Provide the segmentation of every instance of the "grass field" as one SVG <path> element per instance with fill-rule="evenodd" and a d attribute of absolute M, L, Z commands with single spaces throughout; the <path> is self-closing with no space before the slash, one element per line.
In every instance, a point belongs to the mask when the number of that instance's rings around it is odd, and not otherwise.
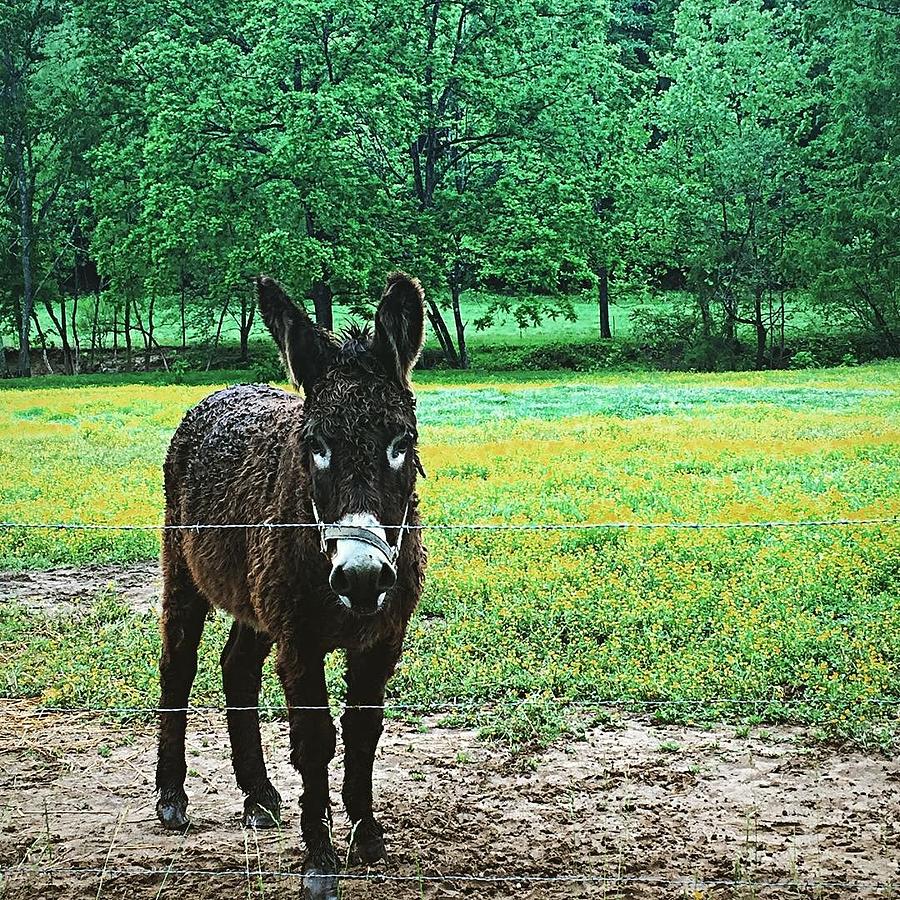
<path fill-rule="evenodd" d="M 661 719 L 792 721 L 814 725 L 826 734 L 889 742 L 897 728 L 900 697 L 900 527 L 879 526 L 707 531 L 429 532 L 429 581 L 390 694 L 403 702 L 430 703 L 461 698 L 500 704 L 483 722 L 488 730 L 514 741 L 550 739 L 570 720 L 560 700 L 658 702 Z M 508 382 L 429 376 L 418 379 L 422 454 L 429 478 L 420 485 L 427 522 L 727 521 L 900 515 L 900 363 L 846 369 L 731 375 L 536 376 Z M 210 391 L 210 386 L 119 384 L 0 392 L 0 520 L 129 523 L 160 522 L 162 506 L 160 464 L 170 435 L 186 409 Z M 80 616 L 41 618 L 10 602 L 0 613 L 0 692 L 53 704 L 153 705 L 156 699 L 157 626 L 153 614 L 136 615 L 107 593 Z M 152 558 L 159 549 L 155 532 L 69 533 L 7 529 L 0 532 L 0 567 L 9 569 Z M 194 701 L 222 702 L 217 660 L 228 624 L 218 617 L 209 625 Z M 674 701 L 717 697 L 748 701 L 748 705 L 677 705 Z M 334 658 L 328 672 L 334 692 L 341 693 L 341 664 Z M 279 694 L 269 671 L 265 695 L 276 704 Z"/>

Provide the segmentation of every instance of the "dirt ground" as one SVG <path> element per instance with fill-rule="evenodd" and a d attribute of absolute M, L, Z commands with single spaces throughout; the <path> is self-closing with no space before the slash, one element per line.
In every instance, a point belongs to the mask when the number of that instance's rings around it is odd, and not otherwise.
<path fill-rule="evenodd" d="M 469 731 L 389 722 L 376 761 L 376 803 L 388 835 L 389 861 L 369 871 L 408 881 L 344 881 L 346 898 L 553 898 L 896 897 L 900 891 L 900 761 L 806 745 L 800 732 L 782 729 L 739 738 L 733 728 L 691 729 L 630 720 L 591 731 L 587 740 L 566 744 L 531 758 L 513 757 Z M 153 787 L 154 741 L 151 727 L 37 713 L 29 704 L 5 701 L 0 722 L 0 895 L 18 900 L 78 898 L 295 898 L 300 896 L 298 819 L 299 780 L 287 762 L 287 734 L 282 722 L 264 725 L 264 740 L 272 777 L 286 801 L 282 832 L 246 832 L 240 825 L 241 799 L 232 779 L 223 717 L 196 713 L 189 724 L 188 755 L 192 827 L 185 837 L 165 833 L 155 821 Z M 345 849 L 349 829 L 340 809 L 340 748 L 331 772 L 337 846 Z M 433 880 L 436 875 L 476 875 L 513 880 L 469 882 Z M 552 881 L 563 875 L 591 880 Z"/>
<path fill-rule="evenodd" d="M 0 572 L 0 603 L 14 601 L 23 605 L 31 611 L 52 615 L 67 615 L 86 608 L 104 591 L 113 591 L 118 599 L 137 612 L 159 607 L 162 584 L 159 561 L 126 565 L 100 564 L 77 567 L 61 567 L 42 571 Z"/>
<path fill-rule="evenodd" d="M 706 898 L 900 897 L 900 760 L 808 743 L 801 730 L 768 727 L 741 738 L 732 726 L 704 729 L 657 725 L 632 717 L 589 731 L 585 741 L 569 741 L 533 757 L 514 756 L 471 731 L 441 727 L 435 718 L 417 726 L 390 720 L 377 755 L 375 789 L 378 814 L 387 832 L 389 860 L 369 871 L 349 870 L 342 889 L 347 900 L 410 898 Z M 241 797 L 233 782 L 223 713 L 193 713 L 188 727 L 188 789 L 193 826 L 184 837 L 164 832 L 154 816 L 154 729 L 147 725 L 37 711 L 29 702 L 0 700 L 0 898 L 61 900 L 169 898 L 275 900 L 300 897 L 299 778 L 289 765 L 286 726 L 280 722 L 264 724 L 265 749 L 272 779 L 284 798 L 284 824 L 281 832 L 247 832 L 240 826 Z M 110 587 L 137 611 L 158 603 L 159 581 L 156 563 L 129 567 L 99 566 L 40 573 L 0 574 L 0 601 L 14 599 L 44 613 L 69 611 Z M 340 804 L 341 746 L 331 770 L 337 848 L 346 848 L 349 829 Z M 439 876 L 479 876 L 482 880 L 446 879 Z"/>

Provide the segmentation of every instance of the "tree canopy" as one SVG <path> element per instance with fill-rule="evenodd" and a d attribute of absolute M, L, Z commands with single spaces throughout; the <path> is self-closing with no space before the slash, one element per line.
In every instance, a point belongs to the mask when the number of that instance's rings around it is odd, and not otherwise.
<path fill-rule="evenodd" d="M 216 345 L 226 319 L 238 324 L 243 359 L 254 320 L 251 277 L 268 271 L 313 305 L 319 322 L 331 326 L 334 304 L 364 309 L 391 268 L 413 269 L 426 287 L 431 328 L 449 364 L 467 366 L 467 336 L 502 315 L 525 327 L 569 312 L 574 292 L 596 291 L 599 341 L 610 337 L 608 304 L 621 294 L 643 295 L 675 282 L 683 291 L 654 327 L 690 336 L 698 365 L 713 367 L 733 356 L 748 333 L 757 367 L 783 365 L 800 294 L 818 317 L 864 329 L 890 353 L 900 352 L 900 120 L 900 9 L 838 0 L 699 2 L 695 0 L 431 0 L 423 5 L 390 0 L 374 5 L 351 0 L 136 0 L 1 0 L 0 19 L 1 188 L 0 337 L 18 349 L 17 372 L 29 374 L 34 335 L 62 346 L 67 372 L 91 366 L 95 350 L 114 345 L 133 364 L 134 339 L 146 359 L 169 356 L 158 338 L 160 323 Z M 490 288 L 492 300 L 476 319 L 466 309 L 466 291 Z"/>

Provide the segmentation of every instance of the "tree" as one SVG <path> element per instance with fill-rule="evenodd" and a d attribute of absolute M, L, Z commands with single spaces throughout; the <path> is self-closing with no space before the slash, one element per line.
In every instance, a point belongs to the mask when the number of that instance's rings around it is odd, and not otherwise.
<path fill-rule="evenodd" d="M 68 5 L 51 0 L 27 0 L 0 5 L 0 132 L 3 142 L 3 160 L 8 186 L 6 192 L 15 224 L 13 229 L 15 250 L 21 280 L 14 305 L 15 322 L 19 343 L 18 375 L 31 375 L 30 336 L 36 292 L 44 283 L 38 265 L 42 257 L 41 235 L 79 150 L 79 120 L 73 113 L 71 86 L 77 74 L 78 61 L 70 55 L 72 35 L 65 19 Z"/>
<path fill-rule="evenodd" d="M 819 69 L 823 96 L 816 112 L 820 138 L 811 148 L 813 155 L 810 178 L 810 239 L 796 248 L 812 286 L 814 298 L 827 316 L 850 321 L 875 335 L 889 353 L 900 354 L 900 217 L 897 212 L 897 199 L 900 195 L 900 120 L 897 116 L 897 98 L 900 94 L 900 18 L 889 11 L 826 1 L 812 8 L 821 42 Z"/>
<path fill-rule="evenodd" d="M 521 271 L 504 271 L 498 260 L 521 260 L 524 247 L 545 262 L 561 243 L 558 233 L 543 225 L 552 188 L 545 189 L 539 177 L 546 145 L 558 141 L 560 130 L 595 67 L 603 63 L 602 41 L 608 12 L 602 4 L 573 2 L 548 6 L 534 0 L 515 0 L 510 4 L 431 1 L 413 19 L 410 8 L 398 4 L 403 42 L 392 54 L 380 54 L 380 89 L 393 85 L 393 103 L 388 110 L 366 116 L 369 153 L 385 157 L 381 170 L 386 189 L 399 195 L 402 220 L 396 229 L 406 257 L 417 259 L 429 285 L 428 313 L 433 329 L 450 364 L 466 367 L 468 360 L 462 292 L 490 276 L 507 285 L 522 284 Z M 453 332 L 446 326 L 437 295 L 446 292 L 453 318 Z M 560 256 L 544 286 L 555 286 L 567 260 Z"/>
<path fill-rule="evenodd" d="M 663 236 L 669 258 L 685 269 L 697 301 L 703 335 L 708 342 L 717 332 L 726 353 L 737 350 L 738 326 L 750 326 L 755 334 L 757 368 L 778 361 L 783 333 L 785 291 L 791 284 L 787 249 L 802 217 L 806 174 L 799 142 L 810 139 L 808 61 L 796 50 L 801 38 L 800 14 L 792 7 L 768 9 L 746 0 L 711 9 L 693 0 L 685 0 L 676 14 L 674 47 L 660 62 L 660 72 L 671 86 L 660 94 L 654 110 L 659 146 L 651 147 L 644 162 L 649 172 L 643 203 L 657 211 L 655 232 Z"/>

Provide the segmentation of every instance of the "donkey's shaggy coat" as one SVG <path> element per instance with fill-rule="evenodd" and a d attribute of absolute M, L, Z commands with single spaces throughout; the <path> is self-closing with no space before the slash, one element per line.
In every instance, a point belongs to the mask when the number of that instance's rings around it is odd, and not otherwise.
<path fill-rule="evenodd" d="M 213 393 L 185 416 L 172 440 L 164 466 L 167 525 L 344 522 L 367 530 L 396 548 L 402 520 L 417 526 L 415 402 L 408 376 L 422 345 L 424 317 L 422 291 L 417 281 L 399 273 L 390 277 L 375 318 L 374 332 L 356 330 L 341 339 L 318 327 L 268 277 L 258 280 L 260 310 L 281 351 L 289 377 L 307 398 L 260 385 L 242 385 Z M 197 647 L 212 604 L 235 617 L 221 660 L 228 707 L 257 707 L 264 659 L 276 644 L 277 668 L 289 706 L 291 760 L 303 777 L 301 828 L 308 850 L 304 869 L 308 896 L 336 897 L 337 858 L 331 842 L 327 767 L 335 752 L 335 728 L 328 709 L 323 657 L 336 648 L 346 649 L 347 705 L 380 707 L 423 585 L 425 555 L 418 530 L 405 531 L 396 563 L 362 538 L 332 541 L 323 554 L 319 529 L 244 528 L 164 531 L 162 562 L 164 580 L 160 707 L 185 708 L 197 666 Z M 341 719 L 345 747 L 343 799 L 354 828 L 349 857 L 355 863 L 372 863 L 384 855 L 383 832 L 372 813 L 372 766 L 383 718 L 381 709 L 347 709 Z M 262 753 L 257 710 L 228 709 L 228 726 L 237 783 L 245 795 L 245 824 L 261 828 L 280 823 L 280 796 L 268 779 Z M 167 828 L 186 828 L 185 711 L 161 712 L 157 777 L 159 819 Z M 335 545 L 344 545 L 341 565 Z"/>

